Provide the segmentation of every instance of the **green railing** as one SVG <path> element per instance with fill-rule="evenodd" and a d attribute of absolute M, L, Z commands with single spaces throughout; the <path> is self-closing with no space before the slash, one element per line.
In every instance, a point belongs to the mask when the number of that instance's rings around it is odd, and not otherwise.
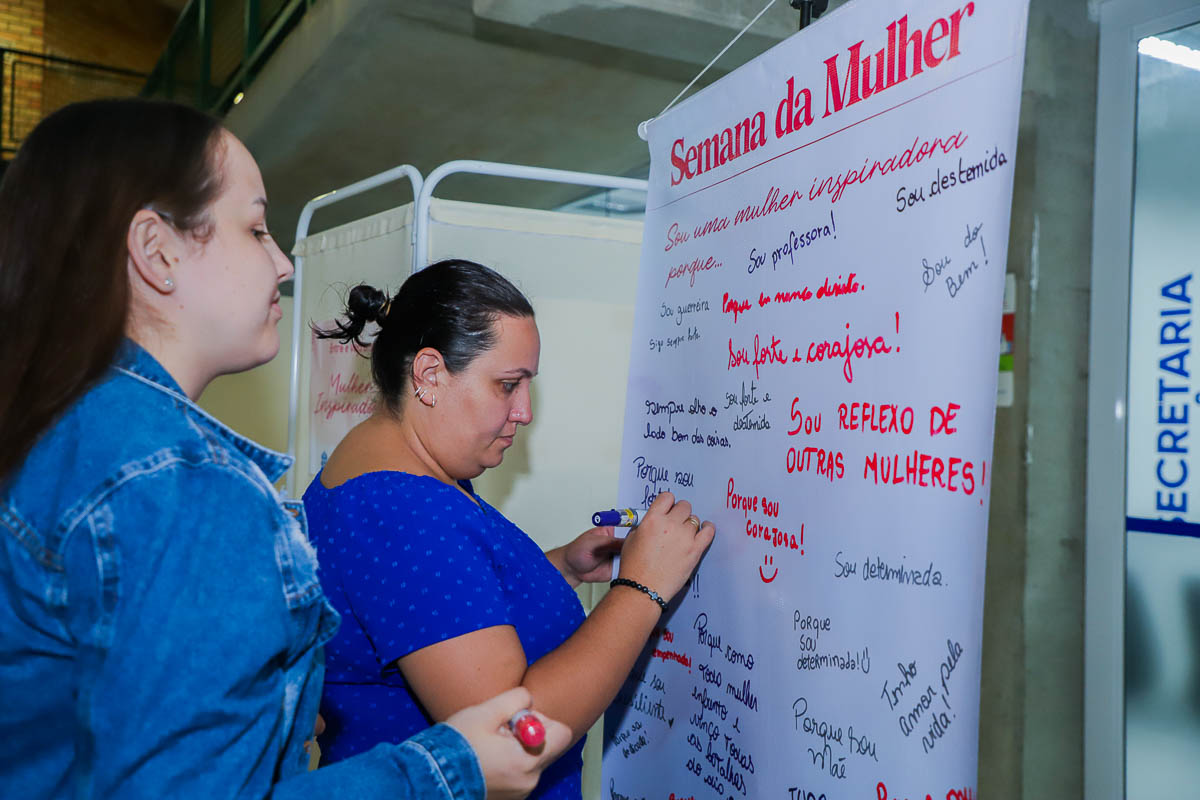
<path fill-rule="evenodd" d="M 222 115 L 246 88 L 277 46 L 316 0 L 190 0 L 181 15 L 162 55 L 142 91 L 143 96 L 170 99 L 191 104 Z"/>

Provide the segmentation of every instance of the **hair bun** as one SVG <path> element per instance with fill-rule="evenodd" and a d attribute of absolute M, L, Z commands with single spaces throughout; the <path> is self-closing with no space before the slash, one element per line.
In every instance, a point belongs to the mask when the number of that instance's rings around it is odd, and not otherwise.
<path fill-rule="evenodd" d="M 376 322 L 382 325 L 387 315 L 390 302 L 389 297 L 385 292 L 366 284 L 359 284 L 351 289 L 348 295 L 344 319 L 335 320 L 332 328 L 324 329 L 311 325 L 318 338 L 339 340 L 347 343 L 354 342 L 360 346 L 367 347 L 371 345 L 370 341 L 361 337 L 367 323 Z"/>
<path fill-rule="evenodd" d="M 348 297 L 347 306 L 348 315 L 352 323 L 360 320 L 364 323 L 373 322 L 381 322 L 386 316 L 389 298 L 386 293 L 372 286 L 365 284 L 360 284 L 351 289 Z"/>

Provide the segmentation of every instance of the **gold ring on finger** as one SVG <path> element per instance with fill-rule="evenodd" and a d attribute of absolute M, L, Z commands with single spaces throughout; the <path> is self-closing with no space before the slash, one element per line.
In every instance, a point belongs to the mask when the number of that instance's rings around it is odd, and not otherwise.
<path fill-rule="evenodd" d="M 703 526 L 700 519 L 694 515 L 689 515 L 685 521 L 693 524 L 696 526 L 697 532 Z"/>

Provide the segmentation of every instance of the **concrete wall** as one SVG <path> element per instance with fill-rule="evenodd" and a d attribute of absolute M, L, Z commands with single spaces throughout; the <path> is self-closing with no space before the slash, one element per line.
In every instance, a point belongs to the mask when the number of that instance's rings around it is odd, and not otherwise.
<path fill-rule="evenodd" d="M 986 589 L 979 790 L 982 797 L 1083 798 L 1083 558 L 1088 336 L 1098 31 L 1088 0 L 1031 0 L 1008 269 L 1017 276 L 1016 404 L 998 411 Z"/>

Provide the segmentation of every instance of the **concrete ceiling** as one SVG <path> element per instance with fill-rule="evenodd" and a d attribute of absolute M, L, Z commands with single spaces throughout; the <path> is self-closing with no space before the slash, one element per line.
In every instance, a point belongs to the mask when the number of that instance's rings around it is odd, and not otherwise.
<path fill-rule="evenodd" d="M 648 159 L 645 143 L 636 137 L 636 124 L 656 114 L 762 7 L 762 0 L 516 0 L 321 0 L 312 7 L 247 89 L 245 100 L 229 112 L 226 123 L 258 157 L 271 201 L 270 225 L 282 243 L 290 246 L 301 207 L 309 198 L 402 163 L 414 164 L 424 175 L 447 160 L 472 158 L 621 175 L 644 175 Z M 552 209 L 587 192 L 579 187 L 457 175 L 438 187 L 438 196 Z M 706 83 L 773 45 L 796 28 L 797 14 L 779 1 L 706 77 Z M 411 200 L 411 190 L 398 184 L 318 212 L 315 231 Z"/>

